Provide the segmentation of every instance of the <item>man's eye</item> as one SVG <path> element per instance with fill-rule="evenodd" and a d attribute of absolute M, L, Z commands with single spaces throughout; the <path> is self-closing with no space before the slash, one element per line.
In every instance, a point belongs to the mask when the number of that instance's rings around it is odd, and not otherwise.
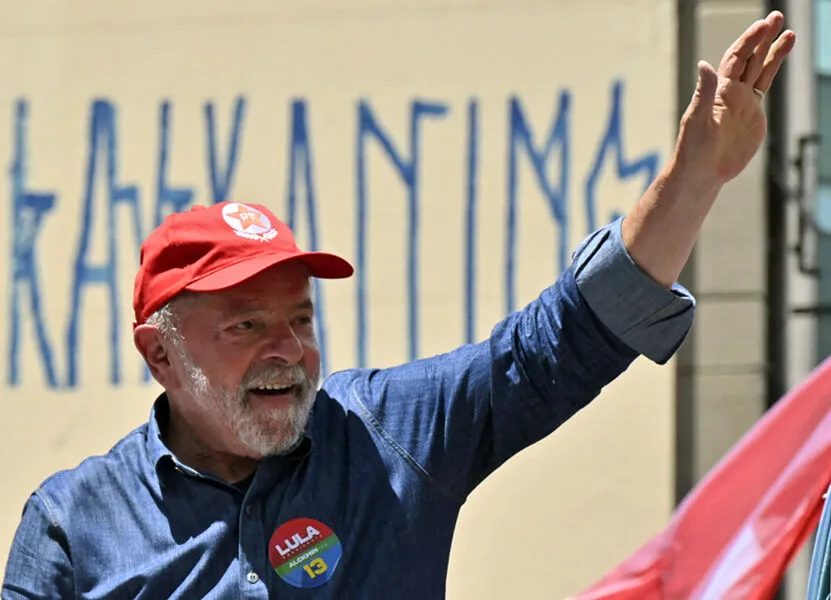
<path fill-rule="evenodd" d="M 253 329 L 255 325 L 253 321 L 249 320 L 238 323 L 234 325 L 234 329 L 240 331 L 247 331 Z"/>

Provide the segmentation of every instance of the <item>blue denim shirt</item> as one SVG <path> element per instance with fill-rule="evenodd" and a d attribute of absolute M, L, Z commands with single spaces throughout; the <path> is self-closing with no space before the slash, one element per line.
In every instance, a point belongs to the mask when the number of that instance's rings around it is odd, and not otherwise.
<path fill-rule="evenodd" d="M 292 455 L 265 459 L 245 485 L 229 485 L 180 463 L 161 442 L 159 422 L 167 415 L 164 395 L 157 400 L 148 423 L 131 432 L 108 453 L 48 478 L 28 500 L 9 556 L 2 598 L 137 598 L 143 600 L 213 598 L 431 599 L 444 597 L 449 554 L 458 512 L 473 489 L 512 455 L 547 436 L 588 403 L 641 353 L 657 363 L 666 362 L 681 344 L 692 323 L 694 300 L 680 285 L 668 291 L 638 270 L 622 246 L 619 220 L 585 239 L 569 268 L 533 302 L 496 324 L 488 340 L 394 368 L 349 370 L 328 376 L 319 392 L 305 440 Z"/>

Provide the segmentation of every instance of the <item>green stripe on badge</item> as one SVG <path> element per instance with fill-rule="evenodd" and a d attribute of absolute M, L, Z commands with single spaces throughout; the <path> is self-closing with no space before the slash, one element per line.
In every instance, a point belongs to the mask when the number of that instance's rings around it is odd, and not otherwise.
<path fill-rule="evenodd" d="M 299 562 L 294 562 L 296 558 L 291 559 L 283 564 L 275 571 L 282 577 L 302 566 L 302 565 L 318 556 L 331 547 L 339 543 L 339 541 L 336 535 L 331 535 L 316 545 L 302 552 L 299 556 L 308 556 Z M 313 550 L 317 550 L 313 554 L 309 555 Z"/>

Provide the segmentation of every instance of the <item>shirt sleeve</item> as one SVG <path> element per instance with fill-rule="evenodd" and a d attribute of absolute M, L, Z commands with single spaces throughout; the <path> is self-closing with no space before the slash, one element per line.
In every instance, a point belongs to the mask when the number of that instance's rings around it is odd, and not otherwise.
<path fill-rule="evenodd" d="M 461 347 L 451 352 L 388 369 L 361 371 L 353 381 L 350 397 L 368 422 L 408 465 L 447 496 L 462 504 L 471 491 L 500 465 L 521 450 L 546 437 L 597 396 L 605 386 L 625 371 L 640 352 L 657 361 L 666 361 L 682 342 L 692 322 L 693 298 L 682 288 L 664 289 L 635 266 L 623 248 L 617 222 L 594 233 L 580 245 L 569 268 L 531 303 L 497 323 L 486 341 Z"/>
<path fill-rule="evenodd" d="M 683 343 L 692 325 L 696 299 L 677 282 L 668 290 L 644 273 L 634 262 L 623 245 L 621 232 L 622 218 L 590 235 L 575 251 L 573 261 L 578 288 L 587 305 L 613 334 L 630 347 L 658 364 L 665 364 Z"/>
<path fill-rule="evenodd" d="M 2 590 L 2 600 L 59 600 L 63 600 L 75 598 L 73 578 L 66 536 L 49 509 L 46 499 L 36 493 L 31 496 L 25 505 L 21 521 L 14 537 L 6 567 Z"/>

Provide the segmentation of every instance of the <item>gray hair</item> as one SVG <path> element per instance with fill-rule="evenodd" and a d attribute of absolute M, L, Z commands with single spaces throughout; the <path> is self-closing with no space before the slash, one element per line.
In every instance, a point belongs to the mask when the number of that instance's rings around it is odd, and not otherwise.
<path fill-rule="evenodd" d="M 181 351 L 184 347 L 184 337 L 181 332 L 181 321 L 180 317 L 183 306 L 186 302 L 192 298 L 191 294 L 183 293 L 174 297 L 163 306 L 148 317 L 146 324 L 156 327 L 165 339 L 172 343 L 175 347 Z"/>

